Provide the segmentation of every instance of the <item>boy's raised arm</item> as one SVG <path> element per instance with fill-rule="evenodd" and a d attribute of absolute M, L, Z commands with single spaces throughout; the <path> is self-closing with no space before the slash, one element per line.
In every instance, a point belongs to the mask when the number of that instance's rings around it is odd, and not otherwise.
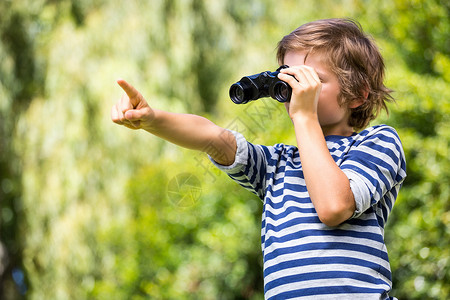
<path fill-rule="evenodd" d="M 218 126 L 207 119 L 200 116 L 188 114 L 180 114 L 168 112 L 151 108 L 148 103 L 140 93 L 131 85 L 120 78 L 117 82 L 126 93 L 122 97 L 112 108 L 111 113 L 111 117 L 114 122 L 132 129 L 143 129 L 154 135 L 164 139 L 175 144 L 189 149 L 202 151 L 207 153 L 218 163 L 224 165 L 231 165 L 234 161 L 236 150 L 236 141 L 232 133 Z"/>

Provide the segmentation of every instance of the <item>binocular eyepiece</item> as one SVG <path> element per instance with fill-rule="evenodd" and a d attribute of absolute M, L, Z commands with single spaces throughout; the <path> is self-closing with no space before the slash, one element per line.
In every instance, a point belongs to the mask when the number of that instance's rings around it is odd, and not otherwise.
<path fill-rule="evenodd" d="M 241 80 L 231 85 L 229 92 L 231 100 L 236 104 L 242 104 L 265 97 L 271 97 L 280 102 L 286 102 L 290 100 L 292 92 L 292 89 L 289 84 L 279 79 L 277 76 L 282 68 L 288 68 L 288 65 L 283 65 L 274 72 L 267 71 L 257 74 L 243 77 Z"/>

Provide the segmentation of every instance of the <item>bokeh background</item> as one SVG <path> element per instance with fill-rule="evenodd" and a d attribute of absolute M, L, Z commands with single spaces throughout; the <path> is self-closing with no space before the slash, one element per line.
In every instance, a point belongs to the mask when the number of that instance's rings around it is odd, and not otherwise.
<path fill-rule="evenodd" d="M 408 176 L 389 221 L 385 236 L 393 269 L 394 295 L 400 299 L 446 299 L 450 298 L 449 243 L 450 219 L 450 164 L 449 159 L 450 117 L 450 2 L 443 0 L 349 0 L 345 1 L 233 0 L 126 0 L 0 0 L 0 299 L 262 299 L 263 293 L 260 235 L 261 202 L 212 167 L 205 155 L 175 147 L 143 132 L 129 130 L 110 122 L 109 110 L 123 93 L 114 81 L 121 76 L 139 89 L 155 108 L 204 115 L 221 126 L 241 131 L 251 142 L 267 144 L 295 143 L 292 126 L 281 105 L 270 99 L 261 100 L 245 106 L 234 105 L 228 98 L 228 87 L 243 76 L 276 69 L 275 48 L 281 37 L 306 22 L 321 18 L 348 17 L 356 19 L 376 40 L 385 58 L 387 70 L 387 85 L 393 89 L 397 103 L 390 105 L 390 115 L 383 114 L 377 122 L 395 126 L 402 140 L 408 163 Z"/>

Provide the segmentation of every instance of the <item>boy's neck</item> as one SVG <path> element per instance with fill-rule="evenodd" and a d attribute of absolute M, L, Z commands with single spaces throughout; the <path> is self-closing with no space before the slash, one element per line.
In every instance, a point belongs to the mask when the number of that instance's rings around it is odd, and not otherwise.
<path fill-rule="evenodd" d="M 322 130 L 323 133 L 325 137 L 328 136 L 334 135 L 339 136 L 350 136 L 355 132 L 353 128 L 349 126 L 346 126 L 341 128 L 337 128 L 334 126 L 321 126 Z"/>

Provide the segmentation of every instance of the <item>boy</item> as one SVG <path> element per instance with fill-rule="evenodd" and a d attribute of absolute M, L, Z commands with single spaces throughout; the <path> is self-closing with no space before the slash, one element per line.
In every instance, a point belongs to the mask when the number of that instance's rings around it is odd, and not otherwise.
<path fill-rule="evenodd" d="M 297 147 L 280 144 L 273 146 L 252 145 L 241 134 L 225 130 L 199 116 L 164 112 L 151 108 L 137 90 L 123 80 L 117 81 L 127 94 L 114 106 L 111 113 L 113 121 L 133 129 L 142 129 L 181 146 L 207 152 L 214 149 L 209 155 L 213 163 L 244 187 L 258 195 L 263 200 L 262 231 L 262 246 L 264 265 L 264 289 L 266 299 L 314 298 L 319 299 L 390 299 L 388 294 L 391 289 L 391 273 L 386 249 L 383 238 L 384 227 L 406 173 L 404 155 L 400 141 L 394 129 L 384 125 L 361 130 L 383 109 L 387 110 L 385 102 L 390 100 L 390 90 L 383 85 L 384 63 L 378 49 L 355 22 L 345 19 L 327 19 L 305 24 L 283 38 L 278 44 L 277 57 L 279 64 L 291 66 L 280 71 L 279 78 L 293 87 L 290 101 L 285 103 L 287 112 L 292 121 L 296 135 Z"/>

